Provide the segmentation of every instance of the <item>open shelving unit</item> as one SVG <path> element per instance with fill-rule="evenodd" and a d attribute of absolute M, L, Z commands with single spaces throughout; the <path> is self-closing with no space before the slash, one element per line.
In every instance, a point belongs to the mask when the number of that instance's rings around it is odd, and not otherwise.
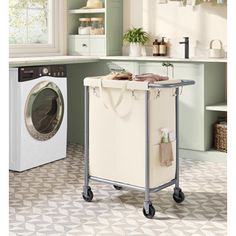
<path fill-rule="evenodd" d="M 123 33 L 123 0 L 101 0 L 103 4 L 103 8 L 95 9 L 90 9 L 82 8 L 86 6 L 87 0 L 68 0 L 68 54 L 70 55 L 95 56 L 122 55 L 122 47 L 123 41 L 122 37 Z M 104 19 L 104 35 L 79 35 L 78 32 L 79 22 L 79 18 L 83 18 L 87 18 L 100 17 Z"/>
<path fill-rule="evenodd" d="M 208 111 L 217 112 L 222 112 L 220 113 L 225 115 L 223 116 L 227 116 L 227 101 L 226 101 L 212 105 L 210 105 L 206 106 L 206 110 Z M 211 149 L 207 151 L 208 157 L 211 157 L 212 155 L 212 159 L 214 156 L 215 158 L 220 157 L 226 158 L 227 157 L 227 153 L 225 152 L 218 151 L 214 149 Z"/>
<path fill-rule="evenodd" d="M 77 9 L 69 10 L 68 12 L 71 14 L 90 14 L 101 13 L 105 13 L 105 8 L 101 8 L 99 9 Z"/>

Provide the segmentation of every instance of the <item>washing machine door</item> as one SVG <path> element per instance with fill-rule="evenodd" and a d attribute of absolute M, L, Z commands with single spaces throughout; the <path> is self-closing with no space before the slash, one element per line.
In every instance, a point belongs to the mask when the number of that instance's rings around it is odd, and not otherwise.
<path fill-rule="evenodd" d="M 63 119 L 64 111 L 64 103 L 62 94 L 59 88 L 56 84 L 52 82 L 45 81 L 39 83 L 35 86 L 33 88 L 28 96 L 25 106 L 25 123 L 29 133 L 34 139 L 42 141 L 48 140 L 56 134 L 59 129 Z"/>

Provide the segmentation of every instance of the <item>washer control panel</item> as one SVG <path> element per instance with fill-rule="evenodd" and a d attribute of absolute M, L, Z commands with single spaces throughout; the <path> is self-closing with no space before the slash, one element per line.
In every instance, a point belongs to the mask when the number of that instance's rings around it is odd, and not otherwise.
<path fill-rule="evenodd" d="M 22 82 L 31 80 L 39 78 L 43 76 L 47 76 L 59 78 L 63 78 L 66 77 L 66 67 L 63 65 L 47 65 L 43 66 L 39 66 L 25 67 L 20 67 L 19 70 L 19 76 L 18 78 L 19 82 Z"/>
<path fill-rule="evenodd" d="M 45 66 L 42 70 L 43 75 L 47 75 L 49 73 L 49 69 L 46 67 Z"/>

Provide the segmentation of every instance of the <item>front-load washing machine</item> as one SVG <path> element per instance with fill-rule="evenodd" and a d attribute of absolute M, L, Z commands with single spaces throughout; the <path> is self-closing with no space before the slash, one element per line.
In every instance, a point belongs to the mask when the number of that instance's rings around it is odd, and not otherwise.
<path fill-rule="evenodd" d="M 65 66 L 59 65 L 52 65 L 50 66 L 39 66 L 31 67 L 11 68 L 9 72 L 10 78 L 10 157 L 9 166 L 10 170 L 18 171 L 22 171 L 66 157 L 67 139 L 67 85 L 66 70 Z"/>

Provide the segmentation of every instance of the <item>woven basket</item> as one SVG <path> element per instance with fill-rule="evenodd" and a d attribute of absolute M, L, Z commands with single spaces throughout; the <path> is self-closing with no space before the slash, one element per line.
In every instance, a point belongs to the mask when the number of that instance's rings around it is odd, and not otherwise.
<path fill-rule="evenodd" d="M 227 152 L 227 123 L 225 122 L 221 123 L 219 123 L 215 124 L 214 129 L 214 145 L 216 150 L 223 152 Z"/>

